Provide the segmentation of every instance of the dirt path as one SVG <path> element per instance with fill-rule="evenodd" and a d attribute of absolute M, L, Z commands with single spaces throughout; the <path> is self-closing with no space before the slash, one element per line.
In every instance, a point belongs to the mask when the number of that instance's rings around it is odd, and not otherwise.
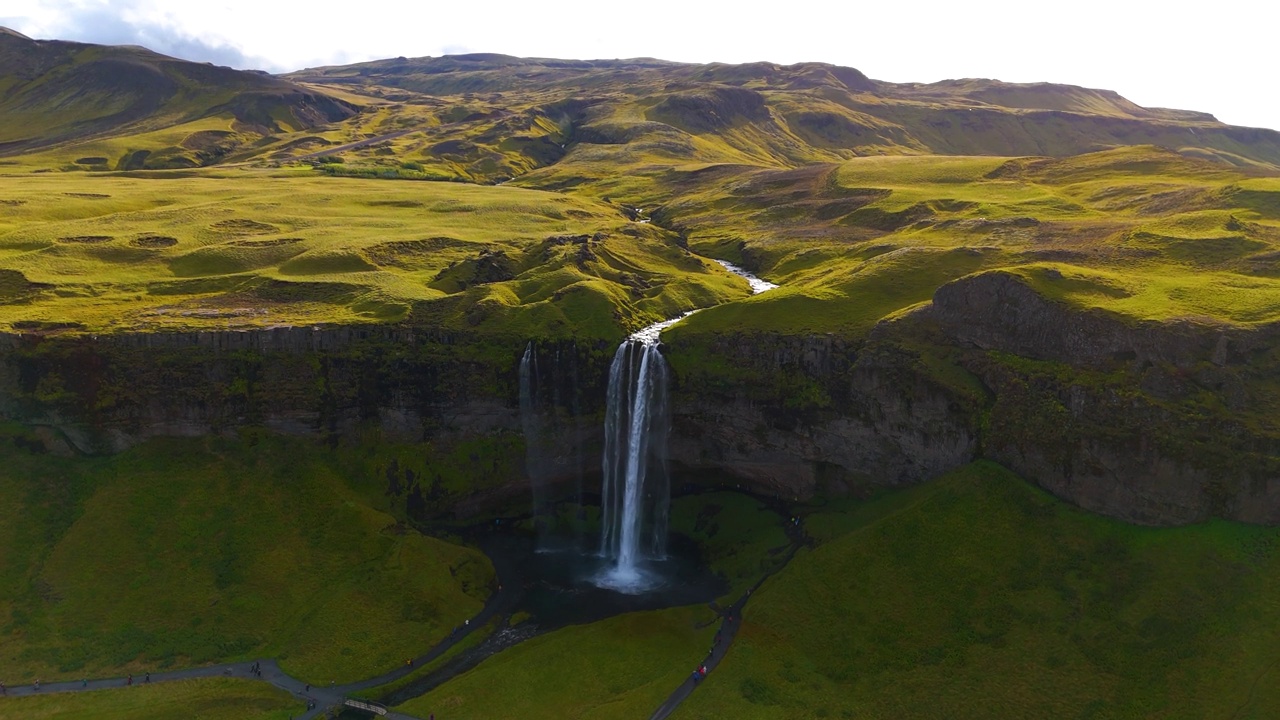
<path fill-rule="evenodd" d="M 784 560 L 766 573 L 733 604 L 721 612 L 721 624 L 708 654 L 699 665 L 695 666 L 685 680 L 650 717 L 650 720 L 666 720 L 684 700 L 690 696 L 704 677 L 716 668 L 727 653 L 741 626 L 743 611 L 752 594 L 769 578 L 786 567 L 801 547 L 812 545 L 812 540 L 805 532 L 802 525 L 788 522 L 785 529 L 791 542 Z M 782 518 L 786 513 L 779 513 Z"/>
<path fill-rule="evenodd" d="M 252 672 L 255 661 L 249 661 L 137 675 L 125 677 L 48 683 L 6 687 L 6 697 L 17 697 L 55 693 L 84 692 L 200 678 L 233 677 L 266 682 L 291 694 L 301 702 L 314 702 L 314 707 L 297 716 L 297 720 L 309 720 L 320 716 L 330 709 L 342 705 L 351 693 L 389 683 L 404 677 L 423 665 L 442 655 L 478 628 L 484 627 L 495 615 L 508 612 L 518 599 L 518 594 L 512 584 L 503 582 L 512 570 L 500 561 L 494 561 L 494 567 L 500 581 L 498 591 L 492 594 L 481 611 L 413 661 L 386 673 L 360 681 L 339 685 L 313 686 L 284 672 L 273 659 L 258 660 L 259 673 Z M 407 715 L 388 713 L 385 717 L 407 720 L 420 720 Z"/>
<path fill-rule="evenodd" d="M 342 704 L 354 693 L 382 686 L 403 678 L 443 655 L 479 628 L 485 628 L 493 619 L 510 614 L 520 602 L 527 575 L 515 557 L 502 552 L 488 553 L 499 581 L 498 590 L 490 596 L 482 610 L 411 662 L 379 675 L 351 683 L 313 686 L 286 673 L 273 658 L 257 660 L 258 672 L 253 672 L 254 660 L 138 675 L 122 677 L 77 680 L 48 683 L 6 687 L 6 697 L 16 697 L 54 693 L 85 692 L 147 684 L 204 678 L 231 677 L 266 682 L 293 695 L 299 702 L 313 703 L 314 707 L 295 717 L 299 720 L 311 720 Z M 444 666 L 381 699 L 393 705 L 427 692 L 499 652 L 540 633 L 511 628 L 509 632 L 497 632 Z M 711 649 L 701 664 L 709 672 L 715 669 L 728 651 L 741 625 L 742 613 L 751 595 L 764 581 L 787 565 L 800 547 L 812 542 L 800 527 L 787 522 L 786 529 L 791 542 L 784 560 L 763 576 L 732 605 L 720 611 L 721 625 Z M 695 690 L 700 680 L 692 673 L 651 716 L 651 720 L 664 720 Z M 407 720 L 422 720 L 412 716 L 390 712 L 385 717 Z"/>

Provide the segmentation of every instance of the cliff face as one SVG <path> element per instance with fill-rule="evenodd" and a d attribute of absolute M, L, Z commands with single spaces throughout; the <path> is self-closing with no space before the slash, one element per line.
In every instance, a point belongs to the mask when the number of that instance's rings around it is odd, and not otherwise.
<path fill-rule="evenodd" d="M 671 352 L 678 378 L 670 453 L 677 470 L 724 472 L 760 492 L 796 498 L 858 486 L 918 483 L 973 459 L 978 439 L 974 413 L 965 411 L 966 400 L 911 368 L 909 357 L 882 346 L 855 347 L 834 337 L 794 338 L 728 336 L 702 348 L 673 347 Z M 711 367 L 697 367 L 690 359 L 696 355 L 716 361 Z M 715 377 L 731 368 L 734 377 Z"/>
<path fill-rule="evenodd" d="M 1187 523 L 1216 516 L 1263 523 L 1280 523 L 1280 432 L 1274 411 L 1280 398 L 1275 381 L 1280 362 L 1280 326 L 1239 327 L 1182 320 L 1167 322 L 1130 322 L 1097 311 L 1079 310 L 1047 300 L 1013 275 L 989 272 L 940 287 L 931 306 L 922 313 L 958 346 L 966 349 L 960 362 L 993 392 L 983 440 L 983 452 L 1056 494 L 1090 510 L 1147 524 Z"/>
<path fill-rule="evenodd" d="M 11 335 L 0 338 L 0 351 L 6 359 L 0 379 L 0 405 L 7 416 L 30 424 L 54 426 L 83 452 L 114 452 L 153 435 L 193 436 L 230 431 L 243 426 L 260 426 L 287 434 L 340 435 L 373 423 L 392 441 L 418 441 L 431 434 L 516 431 L 519 421 L 503 399 L 509 391 L 507 377 L 491 371 L 491 355 L 503 352 L 501 346 L 454 345 L 456 338 L 388 328 L 282 328 L 258 331 L 142 334 L 67 338 Z"/>
<path fill-rule="evenodd" d="M 1186 320 L 1141 322 L 1048 300 L 1013 273 L 993 272 L 968 277 L 941 287 L 930 304 L 878 328 L 857 345 L 829 338 L 724 337 L 693 347 L 672 346 L 672 363 L 681 371 L 672 457 L 680 468 L 724 472 L 762 491 L 798 497 L 851 485 L 916 483 L 980 457 L 997 460 L 1050 492 L 1090 510 L 1142 524 L 1181 524 L 1218 516 L 1257 523 L 1280 523 L 1280 426 L 1273 420 L 1280 405 L 1280 328 L 1231 326 Z"/>
<path fill-rule="evenodd" d="M 826 336 L 677 335 L 664 350 L 673 372 L 670 459 L 678 480 L 737 484 L 763 494 L 795 498 L 920 482 L 981 457 L 993 458 L 1055 494 L 1088 509 L 1144 524 L 1187 523 L 1214 516 L 1264 523 L 1280 523 L 1280 432 L 1274 419 L 1280 404 L 1280 330 L 1179 322 L 1137 323 L 1047 300 L 1015 275 L 996 272 L 967 277 L 939 289 L 932 303 L 881 326 L 859 342 Z M 469 513 L 528 492 L 528 478 L 551 485 L 598 474 L 608 367 L 614 347 L 565 343 L 536 345 L 536 386 L 522 419 L 519 364 L 527 341 L 435 334 L 386 326 L 78 337 L 7 336 L 0 339 L 0 409 L 6 417 L 42 428 L 38 434 L 51 449 L 113 453 L 150 436 L 230 433 L 247 426 L 324 438 L 355 437 L 449 448 L 475 492 L 448 499 Z"/>

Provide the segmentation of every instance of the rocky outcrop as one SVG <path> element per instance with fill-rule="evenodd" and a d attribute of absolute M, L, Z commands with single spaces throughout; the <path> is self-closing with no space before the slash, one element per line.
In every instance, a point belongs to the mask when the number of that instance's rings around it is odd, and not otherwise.
<path fill-rule="evenodd" d="M 965 407 L 970 402 L 917 370 L 910 355 L 877 343 L 856 346 L 834 337 L 727 336 L 702 347 L 672 347 L 671 356 L 677 375 L 670 454 L 677 470 L 692 474 L 717 472 L 757 492 L 805 500 L 816 492 L 837 493 L 875 485 L 897 485 L 921 482 L 974 459 L 977 446 L 976 413 Z M 713 376 L 733 367 L 732 377 Z M 694 358 L 711 366 L 699 368 Z"/>
<path fill-rule="evenodd" d="M 1280 344 L 1280 325 L 1246 328 L 1207 320 L 1179 319 L 1168 321 L 1147 321 L 1126 319 L 1098 310 L 1072 308 L 1063 303 L 1049 301 L 1013 272 L 994 271 L 967 277 L 937 289 L 930 312 L 951 338 L 962 344 L 988 350 L 998 350 L 1034 359 L 1054 361 L 1088 369 L 1104 369 L 1126 364 L 1163 364 L 1187 369 L 1205 362 L 1218 366 L 1255 364 Z"/>
<path fill-rule="evenodd" d="M 722 336 L 695 347 L 673 346 L 670 353 L 678 376 L 672 459 L 677 467 L 693 473 L 719 473 L 758 491 L 795 497 L 852 487 L 919 482 L 981 457 L 996 460 L 1056 495 L 1090 510 L 1142 524 L 1182 524 L 1218 517 L 1268 524 L 1280 523 L 1280 427 L 1273 419 L 1279 406 L 1280 328 L 1235 326 L 1201 320 L 1141 321 L 1049 300 L 1018 274 L 996 270 L 963 278 L 938 289 L 931 304 L 879 326 L 860 344 L 827 337 L 797 338 Z"/>
<path fill-rule="evenodd" d="M 1097 310 L 1083 310 L 1047 299 L 1015 274 L 997 271 L 963 278 L 937 290 L 932 305 L 918 313 L 964 351 L 956 357 L 993 393 L 982 440 L 984 456 L 997 460 L 1058 496 L 1091 510 L 1143 524 L 1180 524 L 1218 517 L 1261 523 L 1280 523 L 1280 436 L 1273 410 L 1280 399 L 1275 384 L 1280 326 L 1242 327 L 1196 320 L 1136 321 Z"/>
<path fill-rule="evenodd" d="M 115 452 L 154 435 L 193 436 L 229 432 L 243 426 L 260 426 L 282 433 L 323 436 L 339 435 L 375 425 L 388 440 L 413 442 L 435 434 L 517 432 L 520 424 L 508 398 L 513 395 L 512 380 L 493 367 L 495 353 L 519 354 L 499 343 L 477 344 L 450 336 L 389 327 L 305 327 L 242 331 L 128 334 L 70 337 L 11 335 L 0 337 L 0 409 L 8 418 L 59 429 L 81 452 Z"/>

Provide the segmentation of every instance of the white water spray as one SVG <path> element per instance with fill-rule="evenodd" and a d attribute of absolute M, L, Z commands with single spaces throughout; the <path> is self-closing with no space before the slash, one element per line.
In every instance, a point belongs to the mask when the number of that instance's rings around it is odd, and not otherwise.
<path fill-rule="evenodd" d="M 669 422 L 667 403 L 667 365 L 657 347 L 657 332 L 645 335 L 643 330 L 622 343 L 615 355 L 610 371 L 606 411 L 602 498 L 603 528 L 600 553 L 614 564 L 596 579 L 598 585 L 623 592 L 641 593 L 657 583 L 657 578 L 644 568 L 646 561 L 662 558 L 665 553 L 669 497 L 669 485 L 665 465 L 665 453 Z"/>

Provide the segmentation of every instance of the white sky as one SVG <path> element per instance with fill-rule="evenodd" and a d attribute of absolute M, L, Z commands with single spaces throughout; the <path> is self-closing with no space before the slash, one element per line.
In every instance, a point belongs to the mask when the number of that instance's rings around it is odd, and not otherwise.
<path fill-rule="evenodd" d="M 936 2 L 845 0 L 815 3 L 698 2 L 694 0 L 512 2 L 508 0 L 391 2 L 386 0 L 283 2 L 276 0 L 0 0 L 0 24 L 36 38 L 137 44 L 187 59 L 277 71 L 398 56 L 430 56 L 463 52 L 498 52 L 512 55 L 586 59 L 648 56 L 685 62 L 819 61 L 855 67 L 875 79 L 902 82 L 981 76 L 1011 82 L 1049 81 L 1116 90 L 1139 105 L 1208 111 L 1227 123 L 1280 129 L 1280 85 L 1276 81 L 1277 32 L 1280 4 L 1273 0 L 1190 2 L 1183 0 L 1079 0 L 1064 2 L 983 0 Z"/>

